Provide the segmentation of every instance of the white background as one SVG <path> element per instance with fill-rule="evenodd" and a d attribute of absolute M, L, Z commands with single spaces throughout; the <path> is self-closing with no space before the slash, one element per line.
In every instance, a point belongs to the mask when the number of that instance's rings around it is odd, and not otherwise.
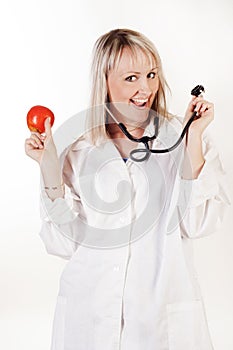
<path fill-rule="evenodd" d="M 233 54 L 232 46 L 233 34 L 233 4 L 231 0 L 184 1 L 160 0 L 100 1 L 20 0 L 1 1 L 0 7 L 1 59 L 0 70 L 1 98 L 1 180 L 0 184 L 1 214 L 0 274 L 1 278 L 0 297 L 0 326 L 1 332 L 0 347 L 5 350 L 34 350 L 49 349 L 53 315 L 60 274 L 66 262 L 57 257 L 48 256 L 38 234 L 40 228 L 39 209 L 39 167 L 24 154 L 24 140 L 29 134 L 26 125 L 26 114 L 30 107 L 37 104 L 45 105 L 54 111 L 56 118 L 55 130 L 66 120 L 88 106 L 91 50 L 96 39 L 108 30 L 120 27 L 125 27 L 141 31 L 153 41 L 158 49 L 162 59 L 166 77 L 173 93 L 170 99 L 170 111 L 176 114 L 183 115 L 190 98 L 190 91 L 197 84 L 203 84 L 206 89 L 205 97 L 215 103 L 216 117 L 210 129 L 218 147 L 228 175 L 231 199 L 233 191 L 231 180 L 233 175 L 232 146 L 233 117 L 232 113 L 233 91 L 232 87 L 233 75 L 232 70 Z M 219 233 L 195 242 L 195 254 L 200 283 L 205 301 L 211 334 L 216 350 L 231 350 L 233 346 L 232 326 L 233 322 L 233 296 L 232 206 L 225 218 L 223 228 Z"/>

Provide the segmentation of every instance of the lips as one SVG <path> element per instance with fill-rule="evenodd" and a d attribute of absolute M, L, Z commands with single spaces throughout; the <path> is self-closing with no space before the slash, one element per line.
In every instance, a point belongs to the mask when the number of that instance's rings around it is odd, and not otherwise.
<path fill-rule="evenodd" d="M 134 98 L 135 99 L 130 99 L 131 103 L 133 103 L 135 106 L 140 107 L 145 107 L 148 101 L 148 98 L 144 99 Z"/>

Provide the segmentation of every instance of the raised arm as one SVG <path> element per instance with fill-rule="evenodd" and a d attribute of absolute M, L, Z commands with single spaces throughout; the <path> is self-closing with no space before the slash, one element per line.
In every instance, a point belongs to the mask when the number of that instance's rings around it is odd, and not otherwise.
<path fill-rule="evenodd" d="M 45 122 L 45 135 L 35 132 L 31 133 L 30 137 L 26 139 L 25 144 L 25 153 L 39 164 L 40 169 L 44 184 L 44 188 L 48 196 L 51 200 L 55 200 L 57 198 L 64 198 L 64 184 L 61 171 L 60 164 L 57 153 L 56 147 L 53 140 L 49 118 L 47 118 Z"/>

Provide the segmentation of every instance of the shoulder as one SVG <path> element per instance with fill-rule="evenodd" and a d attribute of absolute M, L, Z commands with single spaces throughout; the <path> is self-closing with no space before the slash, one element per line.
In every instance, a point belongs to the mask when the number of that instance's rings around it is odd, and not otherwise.
<path fill-rule="evenodd" d="M 70 145 L 69 149 L 69 153 L 74 152 L 82 151 L 87 150 L 93 147 L 93 144 L 87 139 L 88 138 L 82 137 L 80 138 Z"/>
<path fill-rule="evenodd" d="M 164 140 L 173 140 L 173 141 L 178 137 L 179 137 L 182 131 L 183 123 L 183 118 L 180 117 L 176 115 L 169 114 L 169 116 L 165 118 L 166 117 L 160 117 L 159 127 L 159 131 L 158 138 L 163 141 Z"/>
<path fill-rule="evenodd" d="M 219 151 L 217 147 L 214 139 L 208 127 L 207 127 L 203 133 L 202 136 L 202 148 L 205 160 L 210 160 L 215 158 L 219 156 Z M 175 134 L 176 132 L 178 136 L 180 136 L 182 131 L 183 131 L 184 125 L 184 118 L 181 117 L 176 115 L 171 115 L 170 119 L 168 119 L 167 125 L 169 125 L 170 135 L 173 129 Z"/>
<path fill-rule="evenodd" d="M 181 130 L 182 126 L 183 126 L 184 118 L 181 117 L 177 115 L 169 114 L 168 118 L 167 119 L 168 123 L 173 127 L 177 129 L 178 130 L 176 131 Z"/>
<path fill-rule="evenodd" d="M 88 152 L 94 147 L 92 143 L 89 141 L 88 137 L 82 136 L 76 140 L 71 144 L 61 153 L 60 158 L 60 163 L 63 169 L 68 169 L 70 170 L 83 162 Z"/>

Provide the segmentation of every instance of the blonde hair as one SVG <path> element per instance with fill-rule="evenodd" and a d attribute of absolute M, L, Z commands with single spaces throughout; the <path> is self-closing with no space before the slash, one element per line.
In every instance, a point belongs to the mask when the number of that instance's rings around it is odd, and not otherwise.
<path fill-rule="evenodd" d="M 159 88 L 152 105 L 151 109 L 157 112 L 158 114 L 168 118 L 169 114 L 167 108 L 165 92 L 166 88 L 170 90 L 163 74 L 160 57 L 153 43 L 146 37 L 140 33 L 129 29 L 115 29 L 101 36 L 96 42 L 93 49 L 93 57 L 91 69 L 91 75 L 92 79 L 91 86 L 90 109 L 87 115 L 87 120 L 86 127 L 90 134 L 91 141 L 94 145 L 108 137 L 105 124 L 106 118 L 106 114 L 104 106 L 108 102 L 107 83 L 107 79 L 109 71 L 114 68 L 119 61 L 124 48 L 129 48 L 134 56 L 136 54 L 136 50 L 139 49 L 151 59 L 155 61 L 158 68 Z"/>

